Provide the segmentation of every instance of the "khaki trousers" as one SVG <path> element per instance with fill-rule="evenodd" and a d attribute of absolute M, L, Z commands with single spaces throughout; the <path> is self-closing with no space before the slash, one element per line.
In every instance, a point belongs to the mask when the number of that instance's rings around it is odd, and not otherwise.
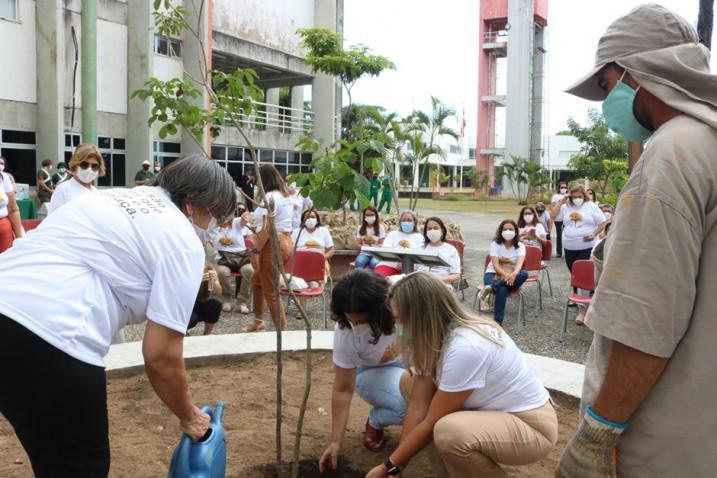
<path fill-rule="evenodd" d="M 469 410 L 452 413 L 441 418 L 434 426 L 433 441 L 425 449 L 428 454 L 435 476 L 453 478 L 486 477 L 504 477 L 508 476 L 500 464 L 513 466 L 533 463 L 548 455 L 558 441 L 558 425 L 557 416 L 550 400 L 545 405 L 532 410 L 515 413 L 492 411 Z M 409 402 L 413 380 L 406 372 L 401 379 L 401 393 Z"/>
<path fill-rule="evenodd" d="M 247 305 L 249 301 L 249 296 L 254 270 L 250 262 L 241 267 L 239 271 L 241 275 L 240 288 L 237 295 L 237 303 L 240 305 Z M 230 298 L 232 289 L 232 282 L 236 282 L 231 275 L 231 271 L 228 266 L 218 265 L 216 268 L 217 274 L 222 288 L 222 292 L 225 297 Z"/>

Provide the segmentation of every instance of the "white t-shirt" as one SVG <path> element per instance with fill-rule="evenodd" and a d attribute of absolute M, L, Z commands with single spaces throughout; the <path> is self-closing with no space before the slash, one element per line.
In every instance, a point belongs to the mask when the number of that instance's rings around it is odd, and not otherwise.
<path fill-rule="evenodd" d="M 499 244 L 494 241 L 491 243 L 490 252 L 491 259 L 498 257 L 501 264 L 510 266 L 514 269 L 517 263 L 518 257 L 524 257 L 526 253 L 525 245 L 519 242 L 517 243 L 517 247 L 506 248 L 505 243 Z M 492 273 L 496 272 L 491 260 L 488 265 L 485 272 Z"/>
<path fill-rule="evenodd" d="M 333 361 L 335 365 L 345 369 L 354 369 L 358 367 L 373 367 L 401 363 L 401 358 L 396 341 L 396 335 L 381 335 L 376 345 L 372 344 L 373 338 L 370 332 L 359 337 L 354 337 L 351 327 L 341 329 L 338 323 L 334 329 L 333 344 Z"/>
<path fill-rule="evenodd" d="M 77 198 L 46 218 L 39 227 L 0 256 L 3 272 L 0 276 L 0 312 L 16 321 L 55 347 L 86 363 L 101 366 L 114 334 L 125 325 L 140 323 L 147 319 L 181 333 L 185 334 L 202 276 L 205 256 L 203 247 L 187 218 L 171 201 L 168 193 L 159 187 L 142 186 L 131 189 L 110 189 Z"/>
<path fill-rule="evenodd" d="M 551 199 L 551 205 L 554 205 L 558 203 L 562 200 L 565 195 L 566 194 L 557 193 L 553 195 Z"/>
<path fill-rule="evenodd" d="M 292 218 L 294 203 L 290 197 L 285 197 L 278 191 L 267 192 L 267 196 L 273 199 L 275 211 L 275 227 L 278 232 L 291 233 L 292 229 Z M 263 227 L 264 216 L 268 213 L 264 207 L 259 207 L 254 210 L 253 215 L 256 225 L 257 233 L 261 231 Z"/>
<path fill-rule="evenodd" d="M 386 238 L 386 233 L 385 228 L 383 224 L 379 224 L 379 232 L 377 237 L 375 234 L 373 225 L 367 225 L 365 237 L 366 236 L 374 237 L 376 239 L 376 243 L 382 239 Z M 359 225 L 356 231 L 356 239 L 360 239 L 363 237 L 360 232 L 361 226 Z M 376 245 L 375 243 L 371 245 Z"/>
<path fill-rule="evenodd" d="M 308 197 L 303 197 L 298 191 L 290 196 L 293 202 L 292 217 L 292 230 L 299 229 L 301 225 L 301 216 L 303 212 L 313 206 L 313 201 Z"/>
<path fill-rule="evenodd" d="M 445 242 L 440 245 L 441 246 L 435 247 L 429 244 L 422 247 L 428 252 L 437 252 L 441 258 L 447 262 L 449 266 L 440 265 L 430 266 L 422 264 L 415 264 L 414 270 L 417 271 L 429 272 L 439 277 L 444 277 L 453 274 L 459 274 L 461 270 L 460 256 L 457 249 L 450 243 Z"/>
<path fill-rule="evenodd" d="M 587 242 L 582 239 L 593 233 L 605 220 L 604 214 L 595 203 L 586 201 L 580 207 L 576 207 L 568 203 L 561 206 L 560 211 L 556 219 L 563 222 L 563 235 L 562 240 L 563 248 L 567 250 L 579 250 L 592 249 L 598 241 L 597 235 L 592 241 Z"/>
<path fill-rule="evenodd" d="M 550 219 L 550 215 L 547 210 L 545 211 L 544 211 L 542 215 L 538 213 L 538 220 L 544 228 L 546 232 L 548 235 L 551 231 L 549 227 Z"/>
<path fill-rule="evenodd" d="M 318 250 L 324 252 L 329 248 L 334 247 L 334 243 L 328 228 L 321 226 L 323 227 L 317 227 L 313 232 L 309 232 L 306 228 L 293 231 L 292 236 L 292 244 L 297 243 L 297 249 L 305 249 Z M 319 245 L 307 245 L 307 242 L 312 242 L 312 241 Z M 298 237 L 298 243 L 297 240 L 297 235 Z"/>
<path fill-rule="evenodd" d="M 530 226 L 526 225 L 525 227 L 519 228 L 519 234 L 523 234 L 524 232 L 528 232 L 533 231 L 536 235 L 536 239 L 521 239 L 521 242 L 527 246 L 543 247 L 541 243 L 537 238 L 537 237 L 546 235 L 545 229 L 541 223 L 538 223 L 537 226 Z"/>
<path fill-rule="evenodd" d="M 458 392 L 473 390 L 463 405 L 463 410 L 492 410 L 513 413 L 527 411 L 543 406 L 549 399 L 549 394 L 535 374 L 529 369 L 522 354 L 508 334 L 486 324 L 479 324 L 480 328 L 504 344 L 502 346 L 490 341 L 470 328 L 458 327 L 446 338 L 437 368 L 438 389 L 445 392 Z"/>
<path fill-rule="evenodd" d="M 9 178 L 5 173 L 0 173 L 3 177 L 0 177 L 0 219 L 8 216 L 9 212 L 8 210 L 9 198 L 8 194 L 14 192 L 15 187 Z"/>
<path fill-rule="evenodd" d="M 210 239 L 215 250 L 236 253 L 246 250 L 244 238 L 246 234 L 244 230 L 246 228 L 241 226 L 241 219 L 236 217 L 233 221 L 231 226 L 226 228 L 218 227 L 210 235 Z"/>
<path fill-rule="evenodd" d="M 424 243 L 424 237 L 418 232 L 407 234 L 397 230 L 388 233 L 382 245 L 384 247 L 392 247 L 396 248 L 401 247 L 399 243 L 400 241 L 405 240 L 410 243 L 409 249 L 413 249 L 420 248 Z M 381 261 L 377 266 L 383 265 L 397 269 L 401 269 L 401 262 L 391 262 Z"/>
<path fill-rule="evenodd" d="M 85 187 L 76 179 L 72 178 L 71 180 L 67 180 L 57 186 L 48 205 L 48 215 L 57 211 L 62 206 L 73 199 L 86 194 L 92 193 L 98 190 L 93 186 L 89 189 Z"/>

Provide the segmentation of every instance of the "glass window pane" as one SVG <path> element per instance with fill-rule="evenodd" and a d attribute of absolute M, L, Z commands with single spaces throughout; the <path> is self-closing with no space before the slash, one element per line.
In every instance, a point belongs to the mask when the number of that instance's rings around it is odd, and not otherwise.
<path fill-rule="evenodd" d="M 32 186 L 36 186 L 36 175 L 37 171 L 36 164 L 36 150 L 26 150 L 10 148 L 2 148 L 0 152 L 5 158 L 6 162 L 5 171 L 13 175 L 17 183 L 21 183 L 28 184 Z"/>
<path fill-rule="evenodd" d="M 2 18 L 14 20 L 18 20 L 17 4 L 17 0 L 0 0 L 0 18 Z"/>
<path fill-rule="evenodd" d="M 79 135 L 73 135 L 72 138 L 73 142 L 72 146 L 76 146 L 75 147 L 81 144 L 81 136 Z"/>
<path fill-rule="evenodd" d="M 275 151 L 274 154 L 274 160 L 275 164 L 286 164 L 287 162 L 287 152 L 285 151 Z"/>
<path fill-rule="evenodd" d="M 289 154 L 289 163 L 294 164 L 300 164 L 301 154 L 297 152 L 293 152 Z"/>
<path fill-rule="evenodd" d="M 242 174 L 242 164 L 237 162 L 227 162 L 227 170 L 232 178 L 233 178 L 235 183 L 238 183 L 239 179 Z"/>
<path fill-rule="evenodd" d="M 67 164 L 68 166 L 72 155 L 72 152 L 68 151 L 65 151 L 64 154 L 64 161 L 67 167 Z"/>
<path fill-rule="evenodd" d="M 211 158 L 217 160 L 225 160 L 226 150 L 226 148 L 222 146 L 212 146 L 211 151 Z"/>
<path fill-rule="evenodd" d="M 301 165 L 300 170 L 303 173 L 307 173 L 311 172 L 311 169 L 306 165 Z"/>
<path fill-rule="evenodd" d="M 104 177 L 99 177 L 96 183 L 100 186 L 112 186 L 112 159 L 110 153 L 101 153 L 105 163 L 106 173 Z"/>
<path fill-rule="evenodd" d="M 160 142 L 160 151 L 170 153 L 180 153 L 181 151 L 181 143 L 175 142 Z"/>
<path fill-rule="evenodd" d="M 170 44 L 172 57 L 173 56 L 181 59 L 182 51 L 181 41 L 177 39 L 170 39 Z"/>
<path fill-rule="evenodd" d="M 160 156 L 160 160 L 162 165 L 165 167 L 173 162 L 180 158 L 176 157 Z"/>
<path fill-rule="evenodd" d="M 125 154 L 113 154 L 112 161 L 112 185 L 116 187 L 123 187 L 126 185 L 125 178 Z"/>
<path fill-rule="evenodd" d="M 302 153 L 301 156 L 301 160 L 302 164 L 307 165 L 311 162 L 312 158 L 312 154 L 310 153 Z"/>
<path fill-rule="evenodd" d="M 292 174 L 300 172 L 300 165 L 290 164 L 288 166 L 288 174 Z"/>
<path fill-rule="evenodd" d="M 229 147 L 231 148 L 227 148 L 227 159 L 230 161 L 241 161 L 242 157 L 242 149 L 240 148 L 235 148 Z"/>
<path fill-rule="evenodd" d="M 111 138 L 109 137 L 98 137 L 98 147 L 101 149 L 111 149 Z"/>
<path fill-rule="evenodd" d="M 259 153 L 259 159 L 261 163 L 269 163 L 269 164 L 273 163 L 273 150 L 260 150 Z"/>
<path fill-rule="evenodd" d="M 5 143 L 9 143 L 26 144 L 35 145 L 35 132 L 28 131 L 2 130 L 2 141 Z"/>
<path fill-rule="evenodd" d="M 163 36 L 159 35 L 155 35 L 155 53 L 163 55 L 168 55 L 168 47 L 167 38 Z"/>
<path fill-rule="evenodd" d="M 115 150 L 125 150 L 125 139 L 123 138 L 114 138 L 113 142 L 113 146 Z"/>
<path fill-rule="evenodd" d="M 67 147 L 71 147 L 72 143 L 71 144 L 72 138 L 73 137 L 69 134 L 65 134 L 65 146 Z"/>

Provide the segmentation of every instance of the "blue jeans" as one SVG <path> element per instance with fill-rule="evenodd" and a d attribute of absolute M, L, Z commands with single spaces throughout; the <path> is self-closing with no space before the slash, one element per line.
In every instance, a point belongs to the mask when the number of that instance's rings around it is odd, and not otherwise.
<path fill-rule="evenodd" d="M 528 272 L 521 270 L 518 274 L 512 286 L 508 286 L 505 280 L 502 279 L 493 283 L 496 273 L 486 272 L 484 275 L 484 284 L 491 286 L 495 294 L 494 313 L 494 319 L 498 324 L 502 324 L 504 318 L 505 306 L 507 301 L 508 293 L 511 291 L 517 290 L 528 278 Z"/>
<path fill-rule="evenodd" d="M 376 429 L 382 429 L 390 425 L 402 425 L 407 408 L 407 403 L 400 393 L 400 379 L 405 370 L 399 365 L 388 365 L 375 367 L 359 367 L 356 372 L 356 391 L 362 399 L 373 406 L 369 413 L 369 424 Z"/>
<path fill-rule="evenodd" d="M 374 269 L 378 265 L 380 261 L 374 257 L 367 254 L 360 253 L 355 260 L 355 267 L 360 268 L 364 268 L 368 265 L 370 269 Z"/>

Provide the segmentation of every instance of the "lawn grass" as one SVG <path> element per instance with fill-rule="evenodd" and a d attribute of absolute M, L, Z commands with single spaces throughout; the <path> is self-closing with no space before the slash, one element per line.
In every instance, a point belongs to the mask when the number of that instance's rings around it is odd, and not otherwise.
<path fill-rule="evenodd" d="M 419 199 L 417 208 L 421 210 L 463 212 L 475 212 L 498 215 L 509 216 L 511 217 L 518 214 L 520 207 L 517 201 L 513 200 L 475 200 L 471 199 L 461 200 L 449 200 Z M 401 198 L 399 202 L 402 209 L 408 206 L 408 198 Z"/>

